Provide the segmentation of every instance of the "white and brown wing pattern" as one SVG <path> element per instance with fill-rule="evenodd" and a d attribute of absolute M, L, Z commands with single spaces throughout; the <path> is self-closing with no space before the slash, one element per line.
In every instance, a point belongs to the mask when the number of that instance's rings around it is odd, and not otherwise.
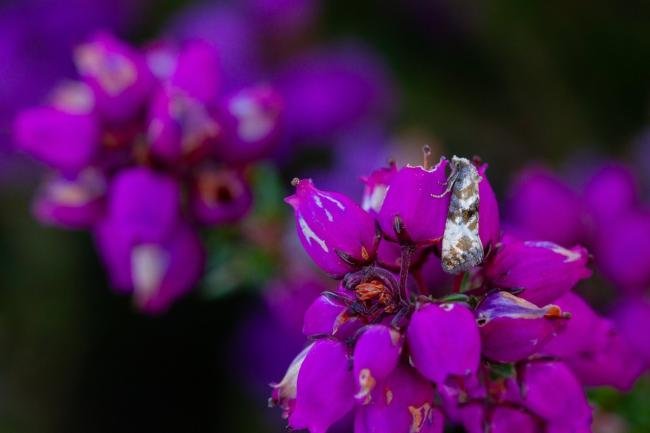
<path fill-rule="evenodd" d="M 450 204 L 442 244 L 442 266 L 445 272 L 455 274 L 467 271 L 483 261 L 483 249 L 479 234 L 479 183 L 481 178 L 474 164 L 467 159 L 454 156 L 451 162 L 452 172 L 449 179 L 451 195 Z"/>

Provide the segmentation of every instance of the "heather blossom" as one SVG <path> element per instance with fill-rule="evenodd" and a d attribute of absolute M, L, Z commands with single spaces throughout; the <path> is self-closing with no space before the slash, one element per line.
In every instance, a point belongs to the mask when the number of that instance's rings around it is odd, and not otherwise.
<path fill-rule="evenodd" d="M 566 247 L 578 242 L 588 246 L 594 255 L 594 262 L 599 274 L 615 289 L 613 302 L 609 302 L 611 320 L 597 318 L 593 312 L 583 315 L 574 323 L 586 322 L 578 328 L 577 324 L 570 327 L 585 329 L 583 342 L 592 342 L 586 350 L 571 350 L 571 365 L 579 366 L 583 382 L 590 384 L 608 384 L 624 389 L 630 387 L 639 372 L 650 367 L 649 343 L 638 330 L 645 329 L 650 322 L 650 304 L 648 300 L 650 280 L 650 216 L 646 205 L 641 199 L 640 181 L 631 166 L 615 161 L 607 161 L 589 168 L 576 180 L 578 185 L 573 185 L 548 169 L 537 166 L 526 167 L 514 182 L 510 195 L 507 220 L 511 230 L 519 236 L 532 242 L 542 239 L 550 239 Z M 566 298 L 563 302 L 577 304 L 575 300 Z M 618 377 L 610 384 L 614 372 Z M 583 309 L 589 309 L 588 305 L 579 305 Z"/>
<path fill-rule="evenodd" d="M 278 141 L 283 104 L 281 96 L 268 83 L 257 81 L 230 87 L 224 80 L 220 55 L 213 45 L 199 39 L 156 41 L 138 50 L 110 34 L 100 32 L 74 49 L 74 62 L 79 75 L 78 80 L 65 82 L 53 90 L 49 98 L 43 105 L 22 111 L 16 118 L 14 131 L 18 147 L 52 169 L 55 173 L 47 178 L 34 203 L 34 213 L 42 223 L 92 231 L 112 284 L 117 291 L 132 294 L 138 308 L 149 313 L 162 313 L 176 300 L 189 291 L 202 275 L 204 254 L 198 229 L 239 222 L 247 214 L 253 201 L 246 170 L 251 163 L 269 154 Z"/>
<path fill-rule="evenodd" d="M 480 176 L 479 234 L 485 252 L 484 261 L 467 272 L 447 278 L 439 278 L 441 246 L 450 198 L 445 191 L 449 179 L 448 160 L 443 158 L 433 166 L 426 156 L 423 166 L 387 167 L 365 177 L 366 187 L 361 206 L 342 194 L 319 190 L 310 179 L 294 180 L 296 193 L 286 199 L 295 211 L 297 232 L 304 249 L 320 268 L 338 281 L 335 287 L 321 294 L 304 313 L 303 331 L 309 342 L 274 386 L 270 403 L 281 408 L 290 427 L 321 433 L 352 412 L 355 432 L 442 432 L 446 423 L 462 424 L 469 432 L 513 432 L 548 433 L 591 432 L 591 411 L 582 386 L 607 384 L 627 387 L 640 370 L 622 371 L 602 362 L 605 368 L 595 378 L 591 356 L 604 350 L 626 351 L 610 322 L 594 313 L 572 290 L 576 283 L 590 276 L 588 251 L 577 245 L 568 249 L 549 241 L 526 241 L 501 231 L 496 198 L 486 176 L 486 165 L 475 161 Z"/>

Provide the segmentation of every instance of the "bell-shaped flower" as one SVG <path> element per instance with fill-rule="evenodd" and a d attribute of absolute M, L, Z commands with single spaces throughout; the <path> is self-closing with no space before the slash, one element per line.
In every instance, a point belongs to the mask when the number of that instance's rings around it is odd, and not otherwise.
<path fill-rule="evenodd" d="M 220 68 L 219 57 L 216 48 L 206 41 L 199 39 L 193 39 L 185 42 L 179 51 L 175 60 L 175 67 L 169 77 L 169 86 L 177 90 L 180 90 L 188 96 L 203 103 L 210 104 L 215 102 L 219 91 L 221 74 Z"/>
<path fill-rule="evenodd" d="M 347 313 L 347 306 L 339 300 L 325 294 L 320 294 L 310 305 L 305 311 L 302 331 L 305 336 L 309 337 L 313 336 L 334 335 L 338 332 L 341 326 L 348 322 L 351 318 Z"/>
<path fill-rule="evenodd" d="M 424 244 L 433 242 L 443 237 L 449 207 L 450 194 L 445 192 L 447 185 L 447 177 L 446 168 L 449 162 L 443 158 L 435 167 L 428 169 L 421 166 L 406 166 L 402 168 L 393 176 L 378 214 L 377 218 L 383 233 L 392 240 L 396 239 L 404 243 Z"/>
<path fill-rule="evenodd" d="M 564 428 L 568 431 L 582 431 L 591 424 L 591 411 L 584 392 L 580 384 L 569 368 L 561 362 L 553 361 L 534 361 L 525 365 L 522 370 L 522 382 L 520 386 L 522 394 L 522 402 L 528 409 L 542 418 L 557 429 Z"/>
<path fill-rule="evenodd" d="M 640 296 L 629 296 L 624 299 L 618 304 L 614 313 L 614 319 L 617 329 L 632 349 L 636 351 L 639 356 L 645 363 L 647 368 L 650 368 L 650 333 L 646 332 L 638 332 L 642 330 L 650 329 L 650 301 Z"/>
<path fill-rule="evenodd" d="M 181 224 L 161 242 L 140 242 L 130 235 L 129 231 L 113 220 L 106 220 L 99 225 L 95 233 L 97 245 L 112 282 L 113 288 L 122 293 L 132 293 L 136 305 L 141 311 L 151 314 L 158 314 L 167 310 L 173 302 L 191 290 L 203 272 L 204 254 L 200 238 L 188 227 Z"/>
<path fill-rule="evenodd" d="M 509 194 L 509 199 L 507 204 L 508 216 L 507 220 L 511 223 L 516 234 L 523 239 L 530 240 L 545 239 L 566 246 L 572 245 L 582 240 L 584 214 L 581 200 L 577 193 L 570 188 L 552 173 L 546 169 L 538 167 L 529 167 L 520 174 Z"/>
<path fill-rule="evenodd" d="M 283 102 L 280 94 L 271 86 L 265 84 L 261 84 L 244 88 L 224 98 L 219 104 L 218 115 L 219 121 L 222 128 L 222 134 L 214 150 L 220 159 L 233 163 L 244 163 L 267 156 L 278 142 L 282 124 Z"/>
<path fill-rule="evenodd" d="M 329 427 L 351 410 L 354 404 L 353 378 L 350 363 L 345 345 L 338 341 L 322 339 L 316 342 L 306 348 L 292 363 L 283 380 L 273 388 L 272 402 L 284 409 L 291 428 L 298 429 L 306 428 L 312 433 L 325 433 Z"/>
<path fill-rule="evenodd" d="M 364 404 L 370 403 L 373 391 L 377 384 L 383 382 L 396 368 L 402 348 L 402 337 L 398 331 L 385 325 L 378 324 L 365 327 L 355 343 L 353 358 L 353 368 L 355 383 L 356 399 Z"/>
<path fill-rule="evenodd" d="M 285 100 L 287 132 L 294 141 L 309 142 L 319 142 L 355 125 L 371 116 L 382 115 L 389 112 L 394 106 L 393 95 L 383 66 L 365 50 L 354 47 L 343 47 L 309 54 L 290 63 L 279 72 L 277 79 L 274 83 Z"/>
<path fill-rule="evenodd" d="M 506 363 L 519 361 L 534 354 L 561 328 L 568 317 L 564 315 L 558 305 L 548 305 L 542 308 L 538 307 L 530 302 L 504 291 L 499 291 L 489 295 L 481 303 L 476 310 L 477 319 L 481 335 L 483 356 L 495 361 Z"/>
<path fill-rule="evenodd" d="M 106 121 L 113 123 L 121 123 L 136 116 L 144 107 L 154 87 L 154 78 L 146 63 L 145 57 L 135 49 L 107 33 L 98 33 L 90 39 L 76 48 L 74 57 L 75 63 L 80 75 L 93 91 L 97 110 Z"/>
<path fill-rule="evenodd" d="M 586 267 L 589 258 L 587 250 L 579 246 L 569 249 L 564 248 L 554 243 L 542 241 L 520 241 L 507 235 L 502 240 L 497 249 L 490 259 L 484 266 L 484 274 L 489 283 L 493 287 L 508 289 L 523 289 L 519 296 L 539 306 L 549 304 L 570 290 L 577 282 L 590 276 L 592 272 Z"/>
<path fill-rule="evenodd" d="M 138 242 L 156 243 L 164 241 L 176 227 L 180 216 L 180 189 L 175 180 L 169 176 L 157 173 L 147 168 L 131 168 L 120 172 L 113 180 L 109 190 L 108 205 L 108 218 L 120 227 L 128 236 Z"/>
<path fill-rule="evenodd" d="M 54 106 L 39 107 L 27 109 L 19 113 L 14 124 L 14 135 L 18 148 L 51 167 L 67 173 L 74 174 L 91 164 L 99 149 L 100 131 L 97 120 L 92 113 L 65 110 Z"/>
<path fill-rule="evenodd" d="M 376 228 L 373 218 L 351 199 L 341 194 L 318 190 L 308 178 L 296 182 L 296 193 L 284 200 L 293 207 L 295 213 L 297 232 L 305 250 L 316 264 L 327 273 L 336 276 L 342 276 L 347 273 L 358 268 L 361 264 L 366 263 L 374 256 L 377 242 Z"/>
<path fill-rule="evenodd" d="M 481 346 L 480 336 L 474 315 L 469 308 L 459 303 L 450 303 L 437 305 L 428 303 L 420 306 L 413 314 L 407 330 L 407 338 L 412 364 L 422 375 L 440 385 L 451 375 L 463 376 L 475 372 L 479 365 Z"/>
<path fill-rule="evenodd" d="M 78 229 L 90 228 L 104 216 L 104 199 L 106 191 L 106 180 L 101 172 L 93 169 L 87 169 L 74 176 L 59 175 L 46 180 L 37 194 L 32 207 L 34 215 L 44 224 L 51 224 L 67 228 Z"/>
<path fill-rule="evenodd" d="M 623 215 L 632 210 L 638 205 L 639 193 L 638 181 L 629 168 L 621 164 L 611 163 L 598 168 L 594 174 L 589 178 L 584 187 L 583 198 L 586 210 L 597 225 L 609 227 L 609 223 L 619 216 Z"/>
<path fill-rule="evenodd" d="M 602 230 L 598 235 L 595 249 L 597 253 L 595 257 L 597 264 L 604 275 L 619 287 L 626 290 L 634 290 L 640 287 L 646 287 L 650 282 L 650 243 L 639 241 L 645 239 L 650 239 L 650 211 L 635 211 L 626 213 L 616 218 L 615 222 L 606 225 L 606 229 Z"/>
<path fill-rule="evenodd" d="M 214 225 L 237 222 L 247 214 L 251 207 L 253 199 L 251 190 L 249 185 L 240 173 L 232 170 L 224 169 L 204 169 L 197 174 L 190 200 L 190 206 L 195 217 L 201 224 Z"/>
<path fill-rule="evenodd" d="M 154 98 L 150 107 L 147 130 L 147 137 L 150 150 L 156 157 L 169 164 L 179 163 L 182 159 L 196 160 L 204 157 L 212 152 L 221 130 L 213 114 L 203 103 L 174 88 L 166 87 L 160 89 Z"/>
<path fill-rule="evenodd" d="M 542 353 L 563 359 L 572 369 L 580 381 L 587 386 L 597 386 L 608 385 L 624 390 L 629 389 L 644 369 L 645 363 L 628 340 L 621 336 L 611 321 L 600 316 L 590 308 L 588 304 L 576 294 L 570 292 L 556 301 L 559 306 L 571 315 L 564 328 L 559 331 L 557 336 L 552 339 L 544 346 Z"/>
<path fill-rule="evenodd" d="M 362 202 L 362 208 L 368 212 L 376 215 L 380 210 L 383 204 L 388 188 L 397 172 L 396 164 L 392 163 L 387 167 L 381 168 L 374 171 L 368 176 L 363 178 L 364 186 Z"/>
<path fill-rule="evenodd" d="M 357 408 L 354 425 L 354 433 L 443 433 L 444 419 L 440 410 L 434 406 L 434 388 L 411 367 L 400 365 L 393 373 L 376 388 L 373 393 L 372 403 Z"/>

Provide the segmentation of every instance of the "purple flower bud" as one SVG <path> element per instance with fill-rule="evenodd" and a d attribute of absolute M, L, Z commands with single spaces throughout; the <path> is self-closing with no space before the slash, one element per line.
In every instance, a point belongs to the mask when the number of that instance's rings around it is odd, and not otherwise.
<path fill-rule="evenodd" d="M 486 249 L 490 245 L 495 245 L 501 237 L 500 225 L 499 206 L 494 192 L 487 178 L 485 173 L 488 167 L 486 163 L 477 168 L 481 178 L 479 185 L 479 235 L 483 245 Z"/>
<path fill-rule="evenodd" d="M 286 118 L 287 130 L 294 140 L 309 141 L 318 141 L 349 128 L 371 115 L 384 114 L 392 108 L 393 96 L 383 66 L 363 49 L 348 47 L 322 52 L 312 53 L 291 63 L 281 71 L 276 82 L 279 90 L 286 102 Z"/>
<path fill-rule="evenodd" d="M 521 385 L 524 403 L 526 407 L 550 423 L 558 427 L 564 427 L 571 431 L 578 431 L 590 425 L 591 421 L 591 411 L 581 386 L 569 368 L 562 363 L 551 361 L 535 361 L 527 364 L 522 371 L 523 381 Z"/>
<path fill-rule="evenodd" d="M 583 233 L 583 212 L 581 202 L 577 194 L 564 183 L 547 170 L 539 167 L 530 167 L 521 173 L 510 193 L 508 207 L 511 222 L 519 236 L 525 239 L 542 239 L 552 241 L 564 246 L 572 245 L 580 241 Z"/>
<path fill-rule="evenodd" d="M 67 228 L 80 229 L 89 228 L 99 221 L 104 213 L 104 197 L 106 190 L 106 181 L 101 173 L 92 169 L 88 169 L 73 177 L 58 176 L 48 180 L 44 183 L 36 197 L 33 206 L 34 215 L 43 223 L 56 225 Z"/>
<path fill-rule="evenodd" d="M 353 355 L 354 365 L 353 371 L 356 382 L 355 388 L 356 392 L 355 398 L 360 402 L 367 404 L 371 402 L 372 393 L 376 385 L 384 381 L 396 368 L 402 348 L 402 338 L 399 332 L 387 326 L 378 324 L 368 326 L 362 330 L 362 333 L 356 341 Z"/>
<path fill-rule="evenodd" d="M 429 243 L 439 239 L 443 236 L 449 205 L 449 194 L 441 195 L 445 192 L 447 179 L 446 167 L 449 161 L 441 158 L 440 162 L 433 169 L 426 169 L 421 166 L 405 166 L 395 174 L 386 194 L 383 204 L 378 214 L 378 220 L 384 234 L 392 239 L 408 237 L 409 240 L 415 243 Z"/>
<path fill-rule="evenodd" d="M 537 305 L 545 305 L 552 302 L 567 292 L 579 281 L 590 276 L 592 272 L 587 268 L 588 254 L 587 250 L 582 247 L 577 246 L 571 249 L 567 249 L 550 242 L 520 241 L 506 235 L 498 246 L 496 252 L 484 267 L 485 275 L 492 287 L 525 289 L 519 296 Z"/>
<path fill-rule="evenodd" d="M 381 168 L 374 171 L 368 176 L 363 178 L 364 185 L 362 204 L 362 208 L 373 215 L 378 214 L 383 204 L 388 188 L 397 172 L 396 164 L 392 163 L 387 167 Z"/>
<path fill-rule="evenodd" d="M 340 327 L 350 319 L 346 313 L 347 307 L 341 302 L 326 295 L 321 295 L 317 297 L 304 313 L 303 332 L 305 336 L 332 335 L 336 334 Z"/>
<path fill-rule="evenodd" d="M 441 411 L 433 406 L 434 394 L 432 386 L 416 373 L 411 367 L 400 366 L 374 391 L 372 404 L 365 405 L 357 409 L 354 427 L 354 433 L 393 433 L 400 432 L 423 433 L 443 433 L 444 421 Z"/>
<path fill-rule="evenodd" d="M 306 428 L 312 433 L 325 433 L 328 428 L 352 409 L 354 403 L 353 380 L 348 357 L 344 343 L 332 340 L 319 340 L 304 351 L 294 361 L 282 382 L 274 387 L 273 400 L 285 409 L 289 422 L 289 426 L 296 429 Z"/>
<path fill-rule="evenodd" d="M 650 333 L 646 332 L 639 332 L 639 330 L 645 330 L 650 329 L 650 302 L 642 297 L 629 297 L 621 302 L 617 307 L 614 316 L 616 327 L 626 341 L 638 354 L 645 362 L 646 366 L 650 368 Z"/>
<path fill-rule="evenodd" d="M 80 74 L 93 91 L 97 108 L 101 115 L 110 122 L 122 122 L 132 118 L 142 109 L 150 94 L 154 84 L 153 76 L 148 68 L 144 57 L 136 50 L 108 33 L 98 33 L 87 42 L 76 48 L 74 57 L 75 63 Z"/>
<path fill-rule="evenodd" d="M 106 220 L 98 226 L 96 233 L 96 241 L 114 288 L 123 293 L 133 293 L 135 302 L 139 309 L 150 314 L 158 314 L 167 310 L 174 301 L 189 291 L 200 277 L 203 269 L 204 255 L 200 238 L 190 229 L 183 225 L 178 226 L 167 238 L 160 242 L 138 242 L 129 230 L 113 220 Z"/>
<path fill-rule="evenodd" d="M 494 433 L 535 433 L 539 432 L 539 424 L 533 417 L 522 410 L 501 406 L 497 406 L 492 413 L 489 432 Z M 476 433 L 481 433 L 485 430 L 481 427 Z"/>
<path fill-rule="evenodd" d="M 22 111 L 17 117 L 14 127 L 14 133 L 18 147 L 49 166 L 70 173 L 76 173 L 90 164 L 95 156 L 99 148 L 99 127 L 95 118 L 92 114 L 66 111 L 52 107 L 40 107 Z"/>
<path fill-rule="evenodd" d="M 108 213 L 111 220 L 137 242 L 156 243 L 162 242 L 176 227 L 180 215 L 180 192 L 177 183 L 171 178 L 165 175 L 156 173 L 146 168 L 132 168 L 120 172 L 114 179 L 109 192 Z"/>
<path fill-rule="evenodd" d="M 375 255 L 376 243 L 376 232 L 373 218 L 349 198 L 341 194 L 318 190 L 308 178 L 296 183 L 296 193 L 284 200 L 294 208 L 296 219 L 297 232 L 304 248 L 317 265 L 326 272 L 335 276 L 341 276 L 357 268 L 356 264 L 368 262 Z"/>
<path fill-rule="evenodd" d="M 218 170 L 206 169 L 198 173 L 191 200 L 191 207 L 193 214 L 200 223 L 208 225 L 213 225 L 236 222 L 245 216 L 250 209 L 253 201 L 252 192 L 249 185 L 240 173 L 225 169 Z"/>
<path fill-rule="evenodd" d="M 639 287 L 646 287 L 650 282 L 650 242 L 643 242 L 642 239 L 650 239 L 650 212 L 630 212 L 617 218 L 613 221 L 604 226 L 596 241 L 596 261 L 604 275 L 617 285 L 624 289 L 635 289 Z"/>
<path fill-rule="evenodd" d="M 258 78 L 261 68 L 261 53 L 258 29 L 251 25 L 250 17 L 234 4 L 219 3 L 206 3 L 194 4 L 175 16 L 170 31 L 175 39 L 201 39 L 210 43 L 217 49 L 221 69 L 222 85 L 229 89 L 235 88 Z"/>
<path fill-rule="evenodd" d="M 609 164 L 599 168 L 593 176 L 589 179 L 584 188 L 584 200 L 586 209 L 593 215 L 599 225 L 605 224 L 618 216 L 626 213 L 636 207 L 638 201 L 639 189 L 635 175 L 631 172 L 629 168 L 619 164 Z"/>
<path fill-rule="evenodd" d="M 220 103 L 219 116 L 220 122 L 223 129 L 221 138 L 215 149 L 218 156 L 225 161 L 238 163 L 251 161 L 267 155 L 277 143 L 279 137 L 283 107 L 282 97 L 271 87 L 267 85 L 257 85 L 242 89 L 227 97 Z"/>
<path fill-rule="evenodd" d="M 621 337 L 610 321 L 599 316 L 576 294 L 570 293 L 560 298 L 557 302 L 563 309 L 571 314 L 571 318 L 563 329 L 559 331 L 557 336 L 548 342 L 543 349 L 544 353 L 562 358 L 572 369 L 581 382 L 585 385 L 592 386 L 609 385 L 624 390 L 629 389 L 638 376 L 642 373 L 644 366 L 643 361 L 628 342 Z M 637 331 L 639 325 L 635 324 Z"/>
<path fill-rule="evenodd" d="M 475 372 L 479 364 L 481 347 L 479 331 L 473 314 L 466 306 L 456 303 L 438 305 L 432 304 L 426 304 L 417 309 L 413 315 L 407 331 L 407 335 L 412 364 L 427 378 L 439 384 L 443 383 L 449 375 L 464 375 Z"/>
<path fill-rule="evenodd" d="M 218 94 L 220 82 L 220 67 L 218 54 L 214 46 L 203 40 L 192 40 L 186 42 L 183 46 L 178 55 L 174 72 L 171 74 L 169 82 L 172 87 L 181 90 L 190 97 L 204 103 L 210 103 L 215 102 Z"/>
<path fill-rule="evenodd" d="M 170 164 L 178 163 L 182 158 L 193 159 L 198 159 L 210 153 L 215 144 L 220 131 L 220 127 L 206 106 L 182 92 L 169 88 L 164 88 L 159 91 L 154 98 L 150 108 L 147 132 L 147 137 L 150 144 L 151 152 L 160 159 Z"/>
<path fill-rule="evenodd" d="M 535 305 L 508 292 L 500 291 L 489 295 L 478 307 L 476 311 L 481 337 L 483 355 L 492 360 L 505 363 L 514 362 L 524 359 L 536 353 L 546 342 L 563 324 L 565 318 L 557 305 L 550 305 L 540 308 Z"/>
<path fill-rule="evenodd" d="M 298 376 L 303 363 L 315 343 L 312 343 L 306 347 L 294 358 L 281 381 L 271 385 L 273 389 L 269 403 L 279 407 L 283 410 L 283 417 L 288 418 L 293 410 L 295 403 L 297 392 L 297 386 Z"/>

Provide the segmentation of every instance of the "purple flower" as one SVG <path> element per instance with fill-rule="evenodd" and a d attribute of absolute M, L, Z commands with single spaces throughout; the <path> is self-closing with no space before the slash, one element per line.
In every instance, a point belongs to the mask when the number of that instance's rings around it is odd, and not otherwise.
<path fill-rule="evenodd" d="M 225 169 L 218 170 L 214 169 L 203 169 L 197 175 L 194 191 L 190 199 L 190 206 L 195 217 L 201 224 L 212 225 L 236 222 L 249 212 L 253 199 L 250 187 L 241 174 L 233 170 Z"/>
<path fill-rule="evenodd" d="M 144 56 L 136 50 L 107 33 L 98 33 L 89 41 L 77 47 L 75 51 L 75 63 L 81 76 L 93 91 L 98 112 L 109 122 L 122 122 L 131 118 L 144 108 L 154 86 L 153 76 L 147 66 Z"/>
<path fill-rule="evenodd" d="M 355 125 L 371 116 L 381 115 L 392 109 L 393 96 L 383 66 L 364 50 L 354 47 L 345 47 L 311 53 L 288 64 L 280 71 L 275 82 L 285 101 L 287 130 L 294 141 L 320 141 Z"/>
<path fill-rule="evenodd" d="M 218 52 L 214 46 L 203 40 L 198 39 L 188 41 L 182 46 L 178 53 L 173 70 L 169 77 L 169 84 L 172 88 L 180 90 L 190 97 L 207 104 L 215 102 L 220 88 L 221 73 Z"/>
<path fill-rule="evenodd" d="M 257 85 L 244 88 L 228 96 L 220 103 L 219 114 L 220 124 L 223 129 L 221 139 L 216 148 L 217 155 L 225 161 L 236 163 L 247 162 L 268 155 L 278 141 L 281 128 L 281 118 L 283 103 L 281 96 L 269 85 Z"/>
<path fill-rule="evenodd" d="M 42 223 L 56 225 L 62 227 L 74 229 L 85 229 L 93 227 L 104 215 L 104 197 L 106 190 L 106 181 L 101 173 L 95 170 L 88 169 L 74 176 L 59 176 L 46 180 L 35 198 L 33 206 L 33 213 Z"/>
<path fill-rule="evenodd" d="M 226 5 L 222 3 L 206 3 L 191 6 L 176 17 L 169 27 L 169 33 L 178 39 L 200 39 L 208 42 L 217 50 L 220 66 L 220 75 L 224 89 L 232 90 L 258 79 L 261 71 L 261 37 L 244 11 L 239 10 L 233 5 Z"/>
<path fill-rule="evenodd" d="M 549 423 L 553 424 L 556 430 L 564 428 L 566 432 L 573 431 L 579 431 L 589 426 L 591 422 L 591 412 L 583 390 L 570 369 L 560 362 L 547 361 L 529 362 L 521 372 L 523 378 L 521 388 L 523 403 L 527 408 L 541 417 Z"/>
<path fill-rule="evenodd" d="M 350 319 L 347 313 L 347 306 L 342 302 L 335 299 L 325 294 L 323 294 L 316 298 L 313 302 L 306 310 L 304 316 L 303 332 L 305 336 L 334 335 L 338 333 L 340 327 L 346 323 Z"/>
<path fill-rule="evenodd" d="M 557 300 L 557 304 L 572 316 L 565 326 L 559 331 L 557 336 L 548 342 L 543 349 L 543 353 L 560 357 L 565 360 L 583 384 L 593 386 L 610 385 L 624 390 L 629 388 L 643 370 L 643 362 L 628 343 L 621 337 L 610 321 L 597 315 L 577 294 L 569 293 Z"/>
<path fill-rule="evenodd" d="M 435 167 L 428 169 L 421 166 L 406 166 L 400 169 L 393 177 L 387 191 L 377 218 L 383 233 L 389 238 L 417 244 L 431 243 L 440 239 L 443 235 L 449 204 L 449 194 L 444 194 L 447 180 L 446 168 L 448 163 L 446 159 L 442 159 Z"/>
<path fill-rule="evenodd" d="M 479 364 L 481 348 L 479 331 L 473 313 L 466 307 L 458 303 L 450 303 L 441 305 L 427 304 L 417 309 L 413 316 L 409 325 L 407 336 L 413 364 L 425 377 L 437 383 L 443 383 L 449 375 L 467 375 L 475 372 Z"/>
<path fill-rule="evenodd" d="M 519 296 L 539 306 L 550 303 L 570 290 L 577 282 L 590 276 L 592 272 L 587 268 L 588 252 L 582 247 L 567 249 L 551 242 L 541 241 L 527 241 L 523 242 L 508 236 L 502 240 L 494 254 L 484 268 L 485 276 L 493 287 L 515 289 L 524 289 Z"/>
<path fill-rule="evenodd" d="M 305 250 L 319 267 L 329 274 L 340 276 L 356 268 L 360 264 L 368 262 L 375 254 L 377 241 L 375 224 L 371 216 L 349 198 L 341 194 L 322 191 L 318 190 L 309 179 L 296 182 L 296 193 L 284 200 L 295 210 L 297 232 Z"/>
<path fill-rule="evenodd" d="M 14 127 L 16 141 L 19 148 L 41 161 L 54 168 L 73 174 L 80 171 L 91 163 L 99 149 L 99 139 L 100 133 L 99 126 L 94 116 L 90 113 L 72 112 L 53 107 L 40 107 L 22 111 L 16 119 Z"/>
<path fill-rule="evenodd" d="M 650 303 L 647 299 L 640 297 L 630 296 L 620 302 L 615 311 L 614 318 L 617 329 L 630 347 L 637 352 L 640 357 L 645 361 L 646 368 L 650 368 L 650 335 L 646 332 L 639 332 L 639 330 L 649 329 L 648 327 L 650 320 Z"/>
<path fill-rule="evenodd" d="M 534 354 L 563 326 L 568 316 L 563 315 L 560 308 L 556 305 L 548 305 L 541 308 L 523 299 L 504 291 L 499 291 L 487 296 L 478 307 L 476 311 L 478 321 L 480 328 L 483 355 L 492 360 L 505 363 L 514 362 L 525 359 Z"/>
<path fill-rule="evenodd" d="M 274 387 L 273 402 L 283 408 L 292 428 L 307 428 L 312 433 L 325 433 L 329 426 L 344 416 L 354 406 L 352 373 L 349 367 L 349 360 L 345 345 L 339 342 L 328 340 L 321 340 L 307 347 L 293 362 L 282 381 Z"/>
<path fill-rule="evenodd" d="M 634 210 L 638 205 L 639 188 L 637 180 L 629 168 L 623 165 L 612 163 L 599 167 L 587 181 L 584 187 L 583 198 L 587 210 L 598 225 L 610 223 L 614 223 L 613 219 Z"/>
<path fill-rule="evenodd" d="M 176 227 L 180 218 L 180 191 L 178 185 L 172 178 L 145 168 L 133 168 L 121 172 L 112 182 L 108 198 L 108 218 L 120 227 L 128 236 L 139 242 L 162 242 Z"/>
<path fill-rule="evenodd" d="M 173 302 L 185 294 L 191 289 L 202 273 L 204 258 L 201 242 L 195 233 L 186 226 L 180 225 L 160 242 L 138 240 L 130 235 L 130 233 L 113 220 L 106 220 L 98 226 L 95 235 L 97 245 L 115 289 L 123 293 L 133 293 L 136 306 L 142 311 L 151 314 L 159 314 L 167 310 Z"/>
<path fill-rule="evenodd" d="M 356 381 L 356 398 L 366 404 L 371 403 L 372 393 L 378 382 L 383 382 L 394 371 L 397 366 L 402 347 L 402 337 L 397 330 L 379 324 L 369 326 L 361 330 L 362 334 L 358 338 L 356 342 L 353 357 L 353 370 Z"/>
<path fill-rule="evenodd" d="M 199 160 L 212 152 L 220 132 L 220 127 L 215 118 L 208 108 L 198 100 L 191 98 L 186 93 L 167 87 L 160 90 L 153 99 L 150 109 L 147 132 L 147 137 L 152 154 L 170 165 L 185 160 Z"/>
<path fill-rule="evenodd" d="M 647 286 L 650 281 L 650 244 L 641 240 L 650 239 L 650 214 L 646 211 L 634 211 L 620 216 L 614 221 L 607 224 L 602 230 L 595 241 L 597 253 L 596 260 L 599 267 L 602 271 L 614 284 L 623 289 L 636 289 Z"/>
<path fill-rule="evenodd" d="M 443 416 L 439 409 L 432 405 L 434 394 L 433 387 L 420 376 L 411 367 L 399 366 L 374 392 L 372 403 L 360 407 L 356 413 L 354 428 L 354 433 L 385 433 L 402 432 L 425 433 L 442 433 L 444 424 Z"/>
<path fill-rule="evenodd" d="M 545 169 L 537 167 L 531 167 L 521 173 L 509 195 L 510 199 L 508 208 L 510 211 L 509 222 L 515 226 L 518 235 L 524 239 L 537 240 L 543 239 L 557 243 L 564 246 L 573 245 L 580 241 L 583 231 L 583 211 L 581 202 L 577 193 L 572 190 L 563 182 Z"/>
<path fill-rule="evenodd" d="M 368 176 L 363 178 L 364 184 L 364 188 L 362 202 L 362 208 L 372 214 L 378 214 L 382 207 L 389 187 L 398 171 L 395 163 L 391 163 L 388 167 L 384 167 L 374 171 Z"/>

